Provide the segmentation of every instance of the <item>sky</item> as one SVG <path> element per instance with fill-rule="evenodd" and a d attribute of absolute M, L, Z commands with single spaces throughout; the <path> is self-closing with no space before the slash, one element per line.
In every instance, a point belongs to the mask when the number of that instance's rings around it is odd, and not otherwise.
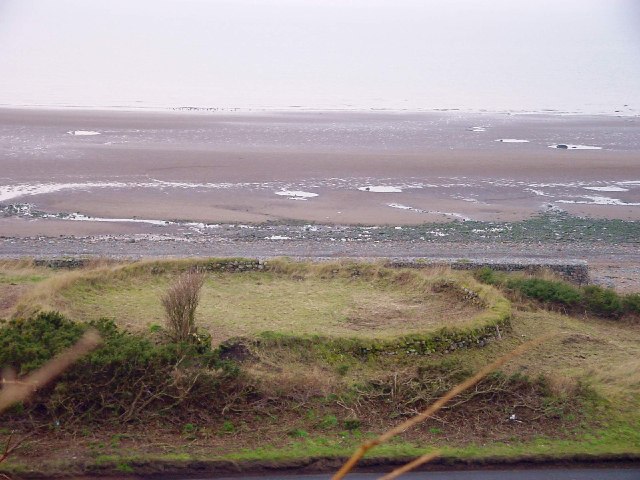
<path fill-rule="evenodd" d="M 231 108 L 382 108 L 415 110 L 445 108 L 530 111 L 553 109 L 565 111 L 640 113 L 640 0 L 627 0 L 157 0 L 0 0 L 0 104 L 154 107 L 193 106 Z"/>

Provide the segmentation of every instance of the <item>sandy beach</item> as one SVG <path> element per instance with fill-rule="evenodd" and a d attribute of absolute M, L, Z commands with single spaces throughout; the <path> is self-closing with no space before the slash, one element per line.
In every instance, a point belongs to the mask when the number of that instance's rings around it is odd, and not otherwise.
<path fill-rule="evenodd" d="M 138 232 L 158 227 L 151 222 L 125 222 L 131 219 L 212 223 L 298 221 L 334 224 L 375 224 L 406 225 L 457 220 L 510 221 L 526 218 L 549 209 L 560 209 L 575 215 L 636 220 L 640 218 L 640 123 L 637 117 L 480 114 L 449 112 L 415 113 L 300 112 L 210 113 L 13 109 L 0 109 L 0 204 L 27 205 L 54 218 L 4 214 L 0 224 L 0 234 L 6 236 Z M 554 145 L 584 145 L 595 149 L 558 149 Z M 83 216 L 72 221 L 59 220 L 77 212 Z"/>
<path fill-rule="evenodd" d="M 61 110 L 3 108 L 0 117 L 0 257 L 105 256 L 135 258 L 154 256 L 258 256 L 471 259 L 577 260 L 590 262 L 596 281 L 628 290 L 639 286 L 640 196 L 640 118 L 634 117 L 442 112 L 213 112 Z"/>

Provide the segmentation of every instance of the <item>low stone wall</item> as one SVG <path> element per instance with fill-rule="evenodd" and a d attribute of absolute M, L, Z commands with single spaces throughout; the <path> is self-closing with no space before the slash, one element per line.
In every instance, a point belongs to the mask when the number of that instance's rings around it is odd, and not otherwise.
<path fill-rule="evenodd" d="M 231 259 L 214 259 L 200 263 L 198 263 L 197 270 L 213 272 L 215 271 L 232 272 L 255 271 L 265 270 L 267 267 L 268 262 L 260 259 L 242 258 L 235 258 Z"/>
<path fill-rule="evenodd" d="M 486 267 L 496 271 L 515 272 L 523 272 L 535 274 L 545 270 L 551 271 L 559 275 L 566 280 L 577 285 L 584 285 L 588 284 L 590 280 L 589 273 L 589 268 L 586 262 L 564 263 L 529 263 L 521 262 L 511 263 L 487 262 L 465 261 L 441 262 L 416 261 L 393 261 L 387 265 L 398 268 L 431 268 L 435 266 L 440 266 L 449 267 L 455 270 L 475 270 Z"/>
<path fill-rule="evenodd" d="M 52 259 L 35 259 L 34 262 L 35 266 L 56 269 L 72 269 L 81 268 L 85 266 L 89 263 L 89 260 L 81 258 L 54 258 Z"/>
<path fill-rule="evenodd" d="M 584 285 L 589 283 L 589 268 L 586 262 L 556 263 L 500 262 L 470 261 L 434 261 L 427 259 L 413 259 L 411 260 L 393 260 L 386 263 L 387 266 L 397 268 L 430 268 L 440 266 L 449 267 L 455 270 L 474 270 L 487 267 L 497 271 L 538 273 L 544 270 L 548 270 L 556 273 L 566 280 L 578 285 Z M 222 259 L 199 260 L 197 268 L 206 271 L 216 271 L 235 272 L 268 270 L 270 261 L 253 258 L 220 258 Z M 90 263 L 92 259 L 74 258 L 60 258 L 56 259 L 37 259 L 33 262 L 38 266 L 58 269 L 69 269 L 80 268 Z M 328 261 L 336 259 L 320 258 L 310 258 L 306 261 Z"/>

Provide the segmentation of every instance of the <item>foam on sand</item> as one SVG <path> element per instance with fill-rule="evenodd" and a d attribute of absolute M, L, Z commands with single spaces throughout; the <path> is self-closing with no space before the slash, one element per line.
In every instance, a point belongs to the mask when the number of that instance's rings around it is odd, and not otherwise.
<path fill-rule="evenodd" d="M 537 196 L 551 197 L 553 195 L 548 194 L 543 191 L 531 188 L 526 188 L 523 190 L 528 191 L 536 195 Z"/>
<path fill-rule="evenodd" d="M 5 201 L 21 197 L 58 192 L 64 190 L 86 190 L 94 188 L 125 188 L 130 185 L 122 182 L 88 182 L 86 183 L 59 183 L 37 184 L 28 184 L 0 185 L 0 201 Z"/>
<path fill-rule="evenodd" d="M 276 195 L 288 197 L 290 200 L 306 200 L 310 198 L 317 197 L 319 194 L 311 192 L 299 191 L 284 190 L 282 191 L 275 192 Z"/>
<path fill-rule="evenodd" d="M 281 235 L 273 235 L 269 237 L 265 237 L 266 240 L 290 240 L 290 237 Z"/>
<path fill-rule="evenodd" d="M 37 210 L 35 204 L 10 204 L 4 206 L 0 205 L 0 216 L 10 216 L 59 220 L 82 222 L 111 223 L 124 223 L 147 224 L 157 227 L 165 227 L 172 226 L 183 227 L 196 232 L 201 233 L 205 230 L 220 228 L 220 224 L 215 224 L 200 222 L 188 222 L 132 217 L 134 218 L 120 218 L 98 217 L 91 216 L 79 213 L 80 212 L 68 213 L 63 212 L 57 213 L 48 213 Z M 239 228 L 254 228 L 247 225 L 239 225 Z"/>
<path fill-rule="evenodd" d="M 80 130 L 77 130 L 73 131 L 69 131 L 66 133 L 72 135 L 77 136 L 90 136 L 99 135 L 102 133 L 95 131 Z"/>
<path fill-rule="evenodd" d="M 469 221 L 472 219 L 461 214 L 453 212 L 448 212 L 425 210 L 421 209 L 396 203 L 392 203 L 387 205 L 389 207 L 398 209 L 411 211 L 417 213 L 424 214 L 441 215 L 446 217 L 450 217 L 464 221 Z"/>
<path fill-rule="evenodd" d="M 74 221 L 99 222 L 114 223 L 139 223 L 148 224 L 156 226 L 164 226 L 176 223 L 162 220 L 131 218 L 113 218 L 93 217 L 78 213 L 73 213 L 66 215 L 47 215 L 46 218 L 55 218 Z"/>
<path fill-rule="evenodd" d="M 157 180 L 153 180 L 148 182 L 99 182 L 74 183 L 42 183 L 26 184 L 0 185 L 0 202 L 10 200 L 16 198 L 43 194 L 54 193 L 66 190 L 70 190 L 115 189 L 138 188 L 160 189 L 169 188 L 192 189 L 222 189 L 256 187 L 260 184 L 254 184 L 240 183 L 236 184 L 226 183 L 197 183 L 169 182 Z M 307 194 L 310 196 L 314 196 L 318 194 Z"/>
<path fill-rule="evenodd" d="M 383 186 L 380 185 L 376 186 L 371 186 L 359 187 L 358 190 L 363 191 L 378 193 L 402 193 L 402 188 L 395 186 Z"/>
<path fill-rule="evenodd" d="M 640 203 L 632 202 L 624 202 L 618 199 L 608 197 L 598 196 L 584 196 L 584 198 L 588 200 L 557 200 L 556 203 L 573 204 L 605 205 L 624 206 L 640 206 Z"/>
<path fill-rule="evenodd" d="M 601 150 L 602 148 L 603 147 L 595 146 L 584 145 L 574 144 L 554 144 L 547 147 L 551 148 L 567 150 Z"/>
<path fill-rule="evenodd" d="M 588 187 L 583 187 L 584 189 L 596 191 L 609 192 L 625 192 L 629 191 L 628 189 L 617 186 L 600 186 L 602 187 L 595 186 L 589 187 L 591 186 L 586 186 Z"/>
<path fill-rule="evenodd" d="M 390 204 L 388 204 L 389 207 L 398 209 L 414 211 L 421 213 L 423 212 L 422 210 L 412 207 L 400 204 L 394 203 Z"/>
<path fill-rule="evenodd" d="M 502 139 L 498 139 L 494 140 L 497 142 L 506 143 L 529 143 L 529 140 L 523 139 L 504 138 Z"/>

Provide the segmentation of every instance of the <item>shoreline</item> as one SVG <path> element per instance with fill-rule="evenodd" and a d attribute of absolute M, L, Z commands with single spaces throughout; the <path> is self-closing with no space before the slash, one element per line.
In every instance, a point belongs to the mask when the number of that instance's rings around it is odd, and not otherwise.
<path fill-rule="evenodd" d="M 0 155 L 4 168 L 0 182 L 2 210 L 10 209 L 27 220 L 44 216 L 84 220 L 61 227 L 63 232 L 82 233 L 80 223 L 145 220 L 157 222 L 185 219 L 203 223 L 248 223 L 302 221 L 323 224 L 374 224 L 405 225 L 460 219 L 483 221 L 518 221 L 550 209 L 567 211 L 571 215 L 640 220 L 640 174 L 635 155 L 640 149 L 640 131 L 635 118 L 478 115 L 458 113 L 371 113 L 327 112 L 320 114 L 302 112 L 180 116 L 162 113 L 88 111 L 0 110 Z M 0 236 L 20 231 L 20 224 L 7 222 L 7 211 L 2 212 Z M 114 232 L 122 232 L 122 225 L 113 225 Z M 31 221 L 28 229 L 37 230 Z"/>
<path fill-rule="evenodd" d="M 640 112 L 619 110 L 605 111 L 588 111 L 553 109 L 491 109 L 487 108 L 479 109 L 468 109 L 452 107 L 417 107 L 413 108 L 399 107 L 341 107 L 269 106 L 237 107 L 229 106 L 215 107 L 180 105 L 150 106 L 120 105 L 22 104 L 0 104 L 0 111 L 13 109 L 20 110 L 66 111 L 111 112 L 132 112 L 202 114 L 241 114 L 282 113 L 286 114 L 295 113 L 353 113 L 374 114 L 378 113 L 399 114 L 438 114 L 499 115 L 528 115 L 580 117 L 608 117 L 629 118 L 640 117 Z"/>
<path fill-rule="evenodd" d="M 379 260 L 449 262 L 559 264 L 587 262 L 594 283 L 628 292 L 640 292 L 640 223 L 615 220 L 579 218 L 565 215 L 549 214 L 520 222 L 458 222 L 401 226 L 368 226 L 307 224 L 303 222 L 248 224 L 218 224 L 210 228 L 168 226 L 128 225 L 117 231 L 109 224 L 106 231 L 92 230 L 87 222 L 81 222 L 86 229 L 83 235 L 70 235 L 68 230 L 52 230 L 47 235 L 35 221 L 36 231 L 24 231 L 23 236 L 0 234 L 0 259 L 32 258 L 104 258 L 123 259 L 200 257 L 295 258 Z M 56 222 L 62 227 L 69 222 Z"/>

